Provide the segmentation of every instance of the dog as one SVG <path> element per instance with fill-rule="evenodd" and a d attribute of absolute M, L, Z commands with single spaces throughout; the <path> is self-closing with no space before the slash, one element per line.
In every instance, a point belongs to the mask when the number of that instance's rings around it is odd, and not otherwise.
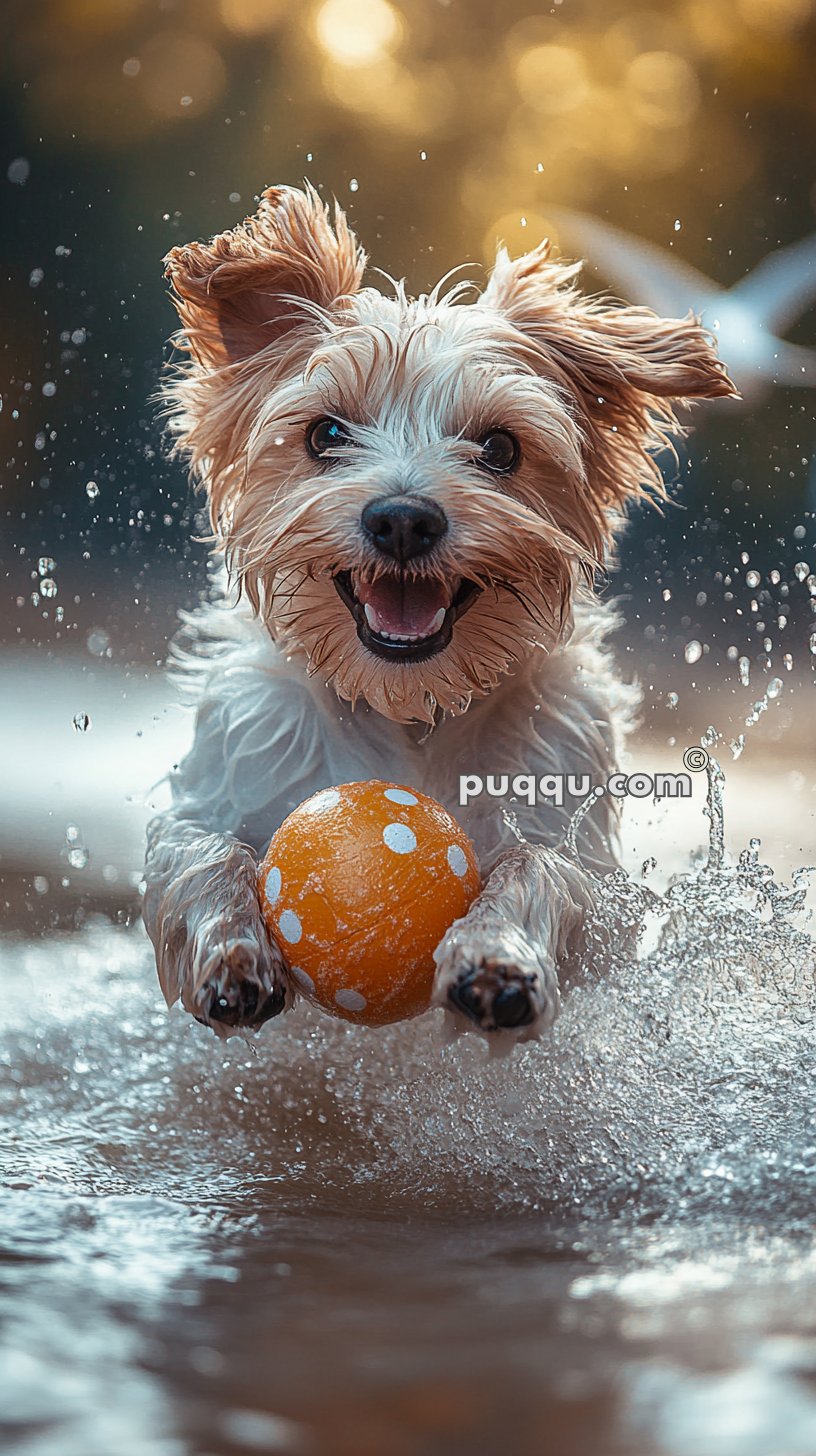
<path fill-rule="evenodd" d="M 616 674 L 606 639 L 616 617 L 593 588 L 631 501 L 665 493 L 655 454 L 679 431 L 676 403 L 737 393 L 710 337 L 694 314 L 678 321 L 579 292 L 578 265 L 556 258 L 546 241 L 516 260 L 501 248 L 484 290 L 449 278 L 415 300 L 391 278 L 388 293 L 362 284 L 367 259 L 341 210 L 308 185 L 267 189 L 253 217 L 209 242 L 175 246 L 165 260 L 185 353 L 165 392 L 173 446 L 207 494 L 215 549 L 224 577 L 209 604 L 190 615 L 177 659 L 194 690 L 198 708 L 193 747 L 171 778 L 172 805 L 149 824 L 144 912 L 164 995 L 222 1036 L 259 1027 L 294 1004 L 297 991 L 260 914 L 257 861 L 285 816 L 310 793 L 335 783 L 374 778 L 420 787 L 457 815 L 477 847 L 483 878 L 482 893 L 436 948 L 433 1002 L 449 1011 L 452 1026 L 519 1043 L 542 1035 L 559 1011 L 565 968 L 580 957 L 600 878 L 617 864 L 617 800 L 600 797 L 571 834 L 569 807 L 514 804 L 515 819 L 488 797 L 458 805 L 460 773 L 586 774 L 598 786 L 616 769 L 637 693 Z"/>

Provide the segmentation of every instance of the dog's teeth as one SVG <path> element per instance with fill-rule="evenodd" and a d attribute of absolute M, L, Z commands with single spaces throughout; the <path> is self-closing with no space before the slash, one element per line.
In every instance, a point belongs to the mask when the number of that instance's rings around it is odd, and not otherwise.
<path fill-rule="evenodd" d="M 364 610 L 369 627 L 376 631 L 377 629 L 377 619 L 373 608 L 370 603 L 365 603 Z"/>
<path fill-rule="evenodd" d="M 441 629 L 445 618 L 446 611 L 446 607 L 440 607 L 431 622 L 429 628 L 428 635 L 432 635 Z"/>

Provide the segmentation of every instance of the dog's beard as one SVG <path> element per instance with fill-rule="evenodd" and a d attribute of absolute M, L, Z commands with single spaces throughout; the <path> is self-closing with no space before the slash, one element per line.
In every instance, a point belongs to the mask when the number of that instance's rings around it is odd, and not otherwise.
<path fill-rule="evenodd" d="M 391 720 L 433 723 L 438 710 L 457 715 L 465 711 L 473 698 L 484 696 L 537 646 L 548 650 L 563 632 L 569 610 L 571 571 L 568 561 L 552 562 L 548 580 L 522 586 L 462 578 L 422 576 L 393 572 L 374 578 L 356 569 L 339 573 L 346 579 L 338 586 L 337 573 L 310 575 L 303 571 L 272 578 L 263 617 L 283 649 L 307 654 L 309 673 L 320 677 L 353 706 L 360 699 Z M 418 630 L 405 648 L 377 628 L 384 621 L 393 627 L 408 626 Z M 375 610 L 363 617 L 366 604 L 392 602 L 397 595 L 404 605 L 401 620 Z M 444 620 L 436 631 L 421 633 L 420 628 L 433 625 L 444 604 Z M 349 601 L 348 578 L 354 593 Z"/>

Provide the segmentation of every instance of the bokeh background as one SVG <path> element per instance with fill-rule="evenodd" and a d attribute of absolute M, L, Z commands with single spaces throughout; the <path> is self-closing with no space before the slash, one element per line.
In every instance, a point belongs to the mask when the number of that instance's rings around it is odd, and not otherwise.
<path fill-rule="evenodd" d="M 501 238 L 518 251 L 559 230 L 558 209 L 568 207 L 611 221 L 730 287 L 771 251 L 814 230 L 814 8 L 812 0 L 562 0 L 539 6 L 524 0 L 278 0 L 6 0 L 0 66 L 0 320 L 0 461 L 2 465 L 4 638 L 133 663 L 162 662 L 178 607 L 195 601 L 204 586 L 206 551 L 183 471 L 165 461 L 154 399 L 174 318 L 162 282 L 161 257 L 174 242 L 216 232 L 245 217 L 264 184 L 309 179 L 345 206 L 376 264 L 421 290 L 465 259 L 479 276 Z M 781 670 L 780 603 L 745 586 L 745 552 L 765 587 L 774 568 L 794 584 L 785 610 L 795 673 L 808 668 L 808 590 L 791 576 L 813 539 L 814 391 L 772 387 L 744 407 L 703 410 L 681 472 L 681 506 L 636 515 L 608 589 L 627 603 L 625 641 L 644 677 L 663 682 L 682 671 L 687 642 L 700 641 L 710 670 L 735 673 L 744 653 L 767 673 Z M 787 335 L 806 344 L 814 332 L 807 311 Z M 606 282 L 595 263 L 586 273 L 590 287 Z"/>

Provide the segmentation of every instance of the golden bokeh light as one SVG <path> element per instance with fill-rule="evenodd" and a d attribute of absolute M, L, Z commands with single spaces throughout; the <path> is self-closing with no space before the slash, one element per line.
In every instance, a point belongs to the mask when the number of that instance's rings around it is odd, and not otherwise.
<path fill-rule="evenodd" d="M 208 111 L 223 92 L 226 82 L 226 70 L 220 54 L 212 44 L 189 32 L 165 30 L 152 37 L 140 50 L 140 70 L 136 81 L 147 109 L 159 117 L 172 118 L 200 115 Z"/>
<path fill-rule="evenodd" d="M 455 101 L 455 96 L 446 76 L 436 67 L 407 69 L 391 58 L 374 65 L 349 67 L 326 62 L 323 71 L 323 82 L 326 93 L 348 109 L 367 116 L 372 123 L 420 135 L 435 134 L 443 126 Z"/>
<path fill-rule="evenodd" d="M 738 0 L 738 9 L 740 14 L 751 27 L 758 31 L 772 36 L 783 35 L 801 28 L 811 17 L 814 11 L 813 0 Z"/>
<path fill-rule="evenodd" d="M 350 66 L 365 66 L 385 58 L 396 50 L 402 38 L 404 26 L 401 14 L 386 0 L 325 0 L 315 15 L 314 29 L 317 40 L 327 57 L 334 62 Z"/>
<path fill-rule="evenodd" d="M 175 132 L 195 145 L 176 166 L 200 176 L 216 129 L 229 122 L 229 138 L 212 158 L 214 185 L 247 198 L 266 180 L 297 181 L 304 173 L 349 204 L 364 236 L 371 229 L 398 253 L 399 266 L 448 264 L 485 238 L 484 258 L 492 257 L 498 234 L 516 251 L 534 246 L 559 205 L 596 213 L 648 231 L 650 218 L 674 218 L 681 197 L 684 219 L 709 217 L 713 205 L 736 208 L 747 189 L 791 190 L 777 138 L 763 117 L 784 115 L 795 137 L 808 135 L 815 0 L 581 0 L 581 5 L 530 6 L 529 0 L 507 0 L 500 10 L 481 0 L 465 5 L 417 0 L 94 0 L 45 0 L 21 10 L 3 63 L 22 87 L 26 124 L 33 136 L 72 137 L 131 166 L 131 186 L 150 195 L 150 167 L 143 168 L 145 150 Z M 679 256 L 694 235 L 691 226 L 675 241 Z"/>
<path fill-rule="evenodd" d="M 581 105 L 588 96 L 590 84 L 584 59 L 577 49 L 560 44 L 535 45 L 519 56 L 515 67 L 517 86 L 522 98 L 537 110 L 545 114 L 555 114 L 573 110 Z"/>
<path fill-rule="evenodd" d="M 681 126 L 689 123 L 699 107 L 700 97 L 699 84 L 694 70 L 683 57 L 667 51 L 649 51 L 637 55 L 632 61 L 626 73 L 626 85 L 630 101 L 637 118 L 647 125 L 659 128 Z"/>
<path fill-rule="evenodd" d="M 126 24 L 133 21 L 144 8 L 144 0 L 104 0 L 104 4 L 98 0 L 59 0 L 54 7 L 58 20 L 72 31 L 97 36 L 116 33 Z"/>
<path fill-rule="evenodd" d="M 730 0 L 722 0 L 717 4 L 712 4 L 710 0 L 689 0 L 684 17 L 688 34 L 696 49 L 704 55 L 716 58 L 729 56 L 738 42 L 739 20 L 734 14 Z"/>
<path fill-rule="evenodd" d="M 248 36 L 260 35 L 275 30 L 288 10 L 288 0 L 219 0 L 219 12 L 221 20 L 228 30 L 237 35 Z"/>

